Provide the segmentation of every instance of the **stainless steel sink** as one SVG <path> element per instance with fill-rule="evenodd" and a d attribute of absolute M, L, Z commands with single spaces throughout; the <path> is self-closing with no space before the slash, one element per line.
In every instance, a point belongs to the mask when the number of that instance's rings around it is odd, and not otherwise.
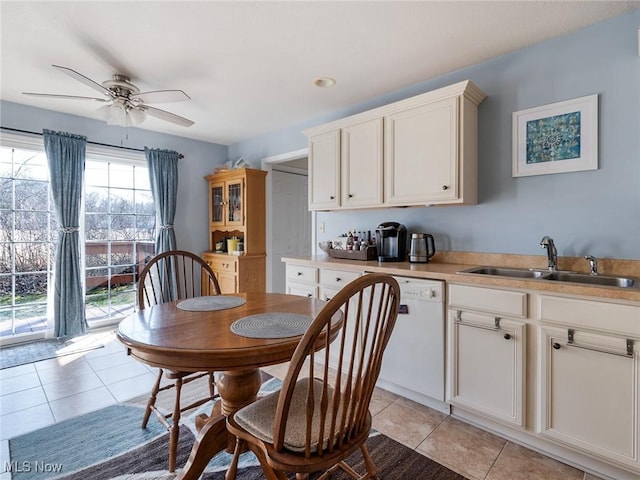
<path fill-rule="evenodd" d="M 633 277 L 610 276 L 604 275 L 592 275 L 566 271 L 555 271 L 528 269 L 493 267 L 483 266 L 481 267 L 475 267 L 457 272 L 461 274 L 477 274 L 489 276 L 497 276 L 524 279 L 532 279 L 575 283 L 587 285 L 602 286 L 609 286 L 623 288 L 631 288 L 640 289 L 640 279 Z"/>
<path fill-rule="evenodd" d="M 549 274 L 550 272 L 543 270 L 495 267 L 490 267 L 485 266 L 481 267 L 476 267 L 456 272 L 461 273 L 479 274 L 491 276 L 500 276 L 516 278 L 529 279 L 543 278 L 544 276 Z"/>
<path fill-rule="evenodd" d="M 543 279 L 550 280 L 595 285 L 608 286 L 612 286 L 624 288 L 640 288 L 639 281 L 638 279 L 630 277 L 624 277 L 600 275 L 592 275 L 575 273 L 561 272 L 551 272 Z"/>

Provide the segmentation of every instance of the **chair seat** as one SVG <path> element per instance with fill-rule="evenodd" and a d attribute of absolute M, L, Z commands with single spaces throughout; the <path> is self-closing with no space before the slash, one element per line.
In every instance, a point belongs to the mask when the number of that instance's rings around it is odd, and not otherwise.
<path fill-rule="evenodd" d="M 273 434 L 278 400 L 280 392 L 276 391 L 239 410 L 234 416 L 235 422 L 252 435 L 267 443 L 273 443 Z M 292 398 L 287 424 L 284 442 L 285 449 L 295 452 L 304 452 L 306 433 L 305 429 L 307 409 L 307 394 L 309 383 L 309 378 L 304 378 L 297 381 Z M 326 449 L 329 441 L 330 422 L 332 410 L 330 405 L 325 422 L 322 449 Z M 323 382 L 314 378 L 314 403 L 319 406 L 322 394 Z M 312 422 L 311 437 L 317 440 L 320 426 L 319 415 L 315 414 Z M 318 440 L 310 443 L 310 451 L 315 453 L 318 449 Z M 331 398 L 334 392 L 333 388 L 327 388 L 327 397 Z M 342 411 L 340 406 L 337 418 L 340 419 Z"/>

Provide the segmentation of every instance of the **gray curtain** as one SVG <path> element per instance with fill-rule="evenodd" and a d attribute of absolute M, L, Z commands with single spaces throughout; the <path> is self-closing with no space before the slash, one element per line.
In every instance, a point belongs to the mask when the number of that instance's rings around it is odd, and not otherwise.
<path fill-rule="evenodd" d="M 144 148 L 147 161 L 151 188 L 156 211 L 156 221 L 157 231 L 155 247 L 155 254 L 177 249 L 176 239 L 173 225 L 176 209 L 178 182 L 178 162 L 180 154 L 174 151 Z"/>
<path fill-rule="evenodd" d="M 53 203 L 60 228 L 57 239 L 54 274 L 54 296 L 53 300 L 54 320 L 54 333 L 56 337 L 80 335 L 87 331 L 80 261 L 80 239 L 79 234 L 80 210 L 86 149 L 86 137 L 66 133 L 43 130 L 44 144 L 48 162 Z"/>

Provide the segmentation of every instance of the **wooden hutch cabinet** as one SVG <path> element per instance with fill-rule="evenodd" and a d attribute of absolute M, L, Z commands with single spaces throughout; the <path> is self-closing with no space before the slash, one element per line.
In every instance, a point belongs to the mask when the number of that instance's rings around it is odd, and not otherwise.
<path fill-rule="evenodd" d="M 244 168 L 220 172 L 206 177 L 209 187 L 209 251 L 203 252 L 202 256 L 215 273 L 223 293 L 252 292 L 264 292 L 266 288 L 266 240 L 265 181 L 266 171 Z M 243 245 L 242 252 L 229 251 L 227 239 L 235 239 Z"/>

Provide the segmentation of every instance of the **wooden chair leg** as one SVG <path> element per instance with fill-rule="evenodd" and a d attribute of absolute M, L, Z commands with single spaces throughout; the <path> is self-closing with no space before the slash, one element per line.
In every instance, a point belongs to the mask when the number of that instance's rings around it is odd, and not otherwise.
<path fill-rule="evenodd" d="M 265 475 L 266 480 L 288 480 L 286 475 L 283 472 L 275 470 L 268 464 L 266 457 L 263 451 L 259 448 L 249 444 L 249 448 L 256 456 L 260 464 Z"/>
<path fill-rule="evenodd" d="M 209 385 L 210 396 L 213 397 L 214 397 L 215 393 L 215 378 L 213 373 L 209 373 L 208 377 Z"/>
<path fill-rule="evenodd" d="M 146 428 L 150 415 L 155 404 L 160 385 L 163 375 L 163 369 L 159 369 L 159 373 L 156 381 L 151 391 L 144 414 L 142 423 L 141 428 Z"/>
<path fill-rule="evenodd" d="M 368 450 L 364 443 L 361 447 L 361 451 L 369 478 L 377 479 L 377 470 Z"/>
<path fill-rule="evenodd" d="M 240 455 L 244 446 L 245 442 L 239 438 L 236 438 L 236 445 L 234 451 L 232 460 L 225 475 L 225 480 L 235 480 L 237 475 L 237 467 Z"/>
<path fill-rule="evenodd" d="M 169 451 L 169 472 L 173 473 L 175 470 L 176 459 L 179 431 L 179 423 L 181 415 L 180 406 L 180 398 L 182 385 L 183 381 L 181 377 L 177 377 L 175 384 L 176 396 L 174 407 L 174 411 L 171 418 L 172 424 L 170 432 Z"/>

